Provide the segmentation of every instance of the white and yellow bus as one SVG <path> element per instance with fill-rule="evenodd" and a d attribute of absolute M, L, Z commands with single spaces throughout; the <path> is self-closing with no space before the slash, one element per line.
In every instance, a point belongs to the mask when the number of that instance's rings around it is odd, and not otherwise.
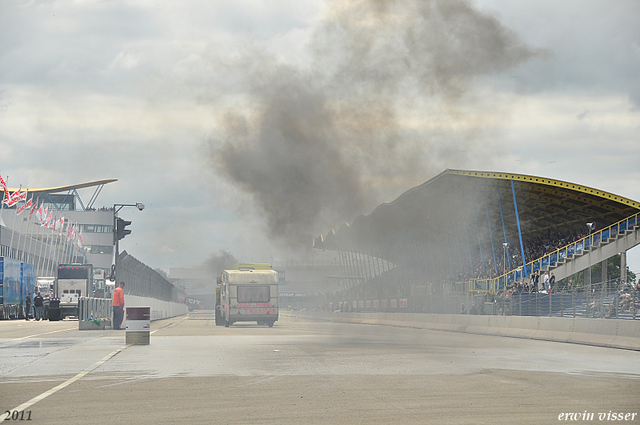
<path fill-rule="evenodd" d="M 218 289 L 216 310 L 216 323 L 227 327 L 236 322 L 244 322 L 255 321 L 259 324 L 264 324 L 272 327 L 278 319 L 278 273 L 262 265 L 258 268 L 255 264 L 248 265 L 240 264 L 231 270 L 224 270 L 220 278 L 220 284 Z"/>

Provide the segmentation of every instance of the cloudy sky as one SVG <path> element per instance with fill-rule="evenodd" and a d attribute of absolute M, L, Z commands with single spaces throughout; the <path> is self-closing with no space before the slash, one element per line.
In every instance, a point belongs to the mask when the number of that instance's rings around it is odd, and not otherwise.
<path fill-rule="evenodd" d="M 270 261 L 320 257 L 309 249 L 312 237 L 324 233 L 450 168 L 518 172 L 580 183 L 640 201 L 640 3 L 636 0 L 589 1 L 411 0 L 308 0 L 238 1 L 90 0 L 22 1 L 0 1 L 0 174 L 9 177 L 9 186 L 46 187 L 117 177 L 118 181 L 105 187 L 95 206 L 142 202 L 148 207 L 142 212 L 125 208 L 120 215 L 133 221 L 131 234 L 120 246 L 153 268 L 192 267 L 225 250 L 245 261 Z M 630 268 L 640 273 L 640 252 L 629 255 Z"/>

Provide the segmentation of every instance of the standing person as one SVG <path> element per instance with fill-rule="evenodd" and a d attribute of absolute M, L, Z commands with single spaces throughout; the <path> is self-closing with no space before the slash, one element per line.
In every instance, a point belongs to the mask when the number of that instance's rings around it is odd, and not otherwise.
<path fill-rule="evenodd" d="M 553 273 L 553 272 L 550 273 L 549 284 L 549 292 L 553 292 L 553 291 L 555 284 L 555 277 Z"/>
<path fill-rule="evenodd" d="M 113 297 L 113 330 L 119 330 L 123 329 L 120 326 L 123 320 L 124 314 L 124 289 L 125 283 L 120 281 L 119 287 L 114 290 Z"/>
<path fill-rule="evenodd" d="M 547 292 L 548 292 L 549 288 L 549 277 L 548 272 L 545 271 L 544 280 L 544 287 Z"/>
<path fill-rule="evenodd" d="M 33 301 L 34 305 L 34 317 L 36 321 L 41 321 L 44 317 L 44 300 L 40 292 L 38 292 Z"/>
<path fill-rule="evenodd" d="M 29 315 L 31 308 L 32 303 L 31 298 L 31 293 L 29 292 L 26 298 L 25 303 L 25 320 L 29 321 Z"/>
<path fill-rule="evenodd" d="M 532 284 L 532 288 L 531 292 L 538 292 L 538 290 L 539 276 L 538 271 L 535 271 L 532 276 L 531 279 Z"/>

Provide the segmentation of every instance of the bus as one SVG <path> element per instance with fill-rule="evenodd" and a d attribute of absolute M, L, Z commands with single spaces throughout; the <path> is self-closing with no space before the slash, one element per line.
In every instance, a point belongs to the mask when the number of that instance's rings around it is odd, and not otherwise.
<path fill-rule="evenodd" d="M 255 321 L 259 324 L 263 324 L 272 327 L 278 319 L 278 275 L 276 271 L 264 268 L 244 267 L 239 267 L 233 270 L 224 270 L 220 278 L 220 284 L 217 289 L 216 322 L 219 326 L 223 325 L 227 327 L 236 322 Z"/>

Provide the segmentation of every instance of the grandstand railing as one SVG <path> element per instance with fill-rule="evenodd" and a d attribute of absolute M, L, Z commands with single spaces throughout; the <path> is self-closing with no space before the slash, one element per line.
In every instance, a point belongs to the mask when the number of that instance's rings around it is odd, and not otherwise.
<path fill-rule="evenodd" d="M 490 279 L 471 279 L 469 282 L 469 292 L 498 292 L 503 289 L 508 285 L 520 280 L 525 276 L 530 276 L 533 272 L 545 269 L 546 267 L 557 266 L 563 264 L 596 248 L 601 244 L 607 243 L 612 240 L 629 231 L 636 226 L 640 225 L 640 212 L 580 239 L 565 246 L 555 250 L 546 255 L 517 268 L 506 273 L 496 278 Z"/>

